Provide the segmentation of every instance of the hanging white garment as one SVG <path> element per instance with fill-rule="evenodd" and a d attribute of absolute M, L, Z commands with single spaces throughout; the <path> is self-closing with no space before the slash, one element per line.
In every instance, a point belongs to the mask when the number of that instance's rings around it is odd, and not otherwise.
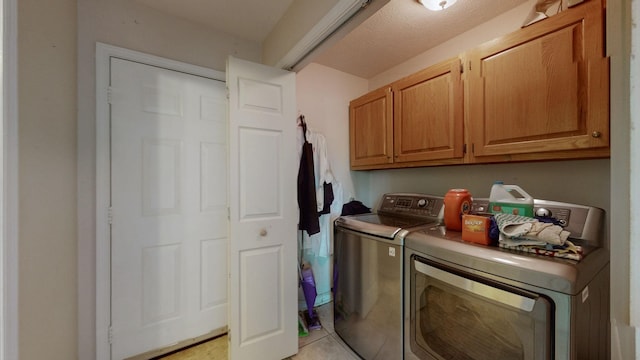
<path fill-rule="evenodd" d="M 330 208 L 330 213 L 321 215 L 319 219 L 320 225 L 320 232 L 310 236 L 305 232 L 303 235 L 304 250 L 311 250 L 314 255 L 320 257 L 329 257 L 333 252 L 333 246 L 332 242 L 333 232 L 333 222 L 340 216 L 344 202 L 342 185 L 338 182 L 334 180 L 332 184 L 334 196 L 334 199 Z"/>
<path fill-rule="evenodd" d="M 310 137 L 311 135 L 310 141 L 313 148 L 314 168 L 314 172 L 316 184 L 316 195 L 318 208 L 318 212 L 324 210 L 324 183 L 332 184 L 334 180 L 334 176 L 333 176 L 327 155 L 327 149 L 326 140 L 323 134 L 314 132 L 311 132 Z"/>
<path fill-rule="evenodd" d="M 326 139 L 323 134 L 310 130 L 312 129 L 307 128 L 306 137 L 308 142 L 312 143 L 313 150 L 314 172 L 317 202 L 318 212 L 324 209 L 324 183 L 330 184 L 334 181 L 334 177 L 332 173 L 327 154 L 327 148 Z M 304 138 L 302 132 L 302 128 L 299 127 L 297 134 L 298 146 L 298 157 L 301 157 L 301 150 L 304 143 Z"/>
<path fill-rule="evenodd" d="M 312 144 L 313 153 L 315 186 L 318 212 L 323 211 L 325 204 L 324 183 L 331 184 L 334 197 L 329 213 L 320 215 L 319 220 L 320 232 L 310 236 L 306 232 L 302 232 L 302 256 L 304 261 L 310 264 L 314 275 L 317 294 L 315 306 L 326 304 L 332 300 L 331 284 L 332 280 L 332 262 L 331 257 L 333 250 L 333 222 L 341 213 L 344 202 L 342 185 L 335 179 L 328 160 L 326 139 L 323 135 L 307 128 L 306 136 L 308 141 Z M 301 154 L 301 150 L 304 140 L 302 129 L 298 129 L 299 157 Z M 299 299 L 299 308 L 307 307 L 303 299 Z"/>
<path fill-rule="evenodd" d="M 330 213 L 321 215 L 319 219 L 320 225 L 320 232 L 309 237 L 307 233 L 303 234 L 303 239 L 304 249 L 311 249 L 315 256 L 324 257 L 328 257 L 331 253 L 331 248 L 332 222 L 335 218 L 332 213 L 337 212 L 339 217 L 341 211 L 343 202 L 342 195 L 342 187 L 335 181 L 327 155 L 327 148 L 326 139 L 323 134 L 311 130 L 307 127 L 306 137 L 308 142 L 312 143 L 314 166 L 314 172 L 316 192 L 317 207 L 318 213 L 324 209 L 324 183 L 331 184 L 334 195 L 334 199 L 330 207 Z M 304 140 L 301 127 L 297 134 L 299 146 L 300 150 Z M 301 155 L 301 149 L 298 154 Z"/>

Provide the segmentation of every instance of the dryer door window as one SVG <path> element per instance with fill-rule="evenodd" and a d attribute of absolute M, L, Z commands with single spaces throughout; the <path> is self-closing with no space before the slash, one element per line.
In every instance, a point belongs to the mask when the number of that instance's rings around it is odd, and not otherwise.
<path fill-rule="evenodd" d="M 421 359 L 467 359 L 482 360 L 511 359 L 546 359 L 550 357 L 553 323 L 551 316 L 551 304 L 546 298 L 502 284 L 497 284 L 421 258 L 415 257 L 411 262 L 411 310 L 410 340 L 411 351 Z"/>

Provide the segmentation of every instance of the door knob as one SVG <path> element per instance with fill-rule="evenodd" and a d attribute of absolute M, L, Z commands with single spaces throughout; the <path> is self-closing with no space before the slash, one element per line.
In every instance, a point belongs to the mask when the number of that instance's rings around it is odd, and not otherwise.
<path fill-rule="evenodd" d="M 597 131 L 593 131 L 591 135 L 592 135 L 593 138 L 597 138 L 601 137 L 601 132 Z"/>
<path fill-rule="evenodd" d="M 264 228 L 260 230 L 259 234 L 261 237 L 265 237 L 268 234 L 266 228 L 265 230 Z"/>

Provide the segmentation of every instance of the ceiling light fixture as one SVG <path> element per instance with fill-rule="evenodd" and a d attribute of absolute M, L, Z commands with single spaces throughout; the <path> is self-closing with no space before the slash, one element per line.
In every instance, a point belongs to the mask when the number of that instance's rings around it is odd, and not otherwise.
<path fill-rule="evenodd" d="M 433 11 L 438 11 L 443 10 L 449 7 L 454 4 L 457 0 L 416 0 L 426 8 Z"/>

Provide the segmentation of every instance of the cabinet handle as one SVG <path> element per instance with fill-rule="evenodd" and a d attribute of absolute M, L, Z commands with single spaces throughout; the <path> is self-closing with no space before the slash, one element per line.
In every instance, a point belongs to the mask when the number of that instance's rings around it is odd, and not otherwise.
<path fill-rule="evenodd" d="M 600 138 L 602 134 L 600 133 L 602 132 L 597 131 L 593 131 L 591 135 L 592 135 L 593 138 Z"/>
<path fill-rule="evenodd" d="M 261 229 L 259 234 L 261 237 L 265 237 L 268 233 L 266 229 L 262 228 L 264 229 Z"/>

